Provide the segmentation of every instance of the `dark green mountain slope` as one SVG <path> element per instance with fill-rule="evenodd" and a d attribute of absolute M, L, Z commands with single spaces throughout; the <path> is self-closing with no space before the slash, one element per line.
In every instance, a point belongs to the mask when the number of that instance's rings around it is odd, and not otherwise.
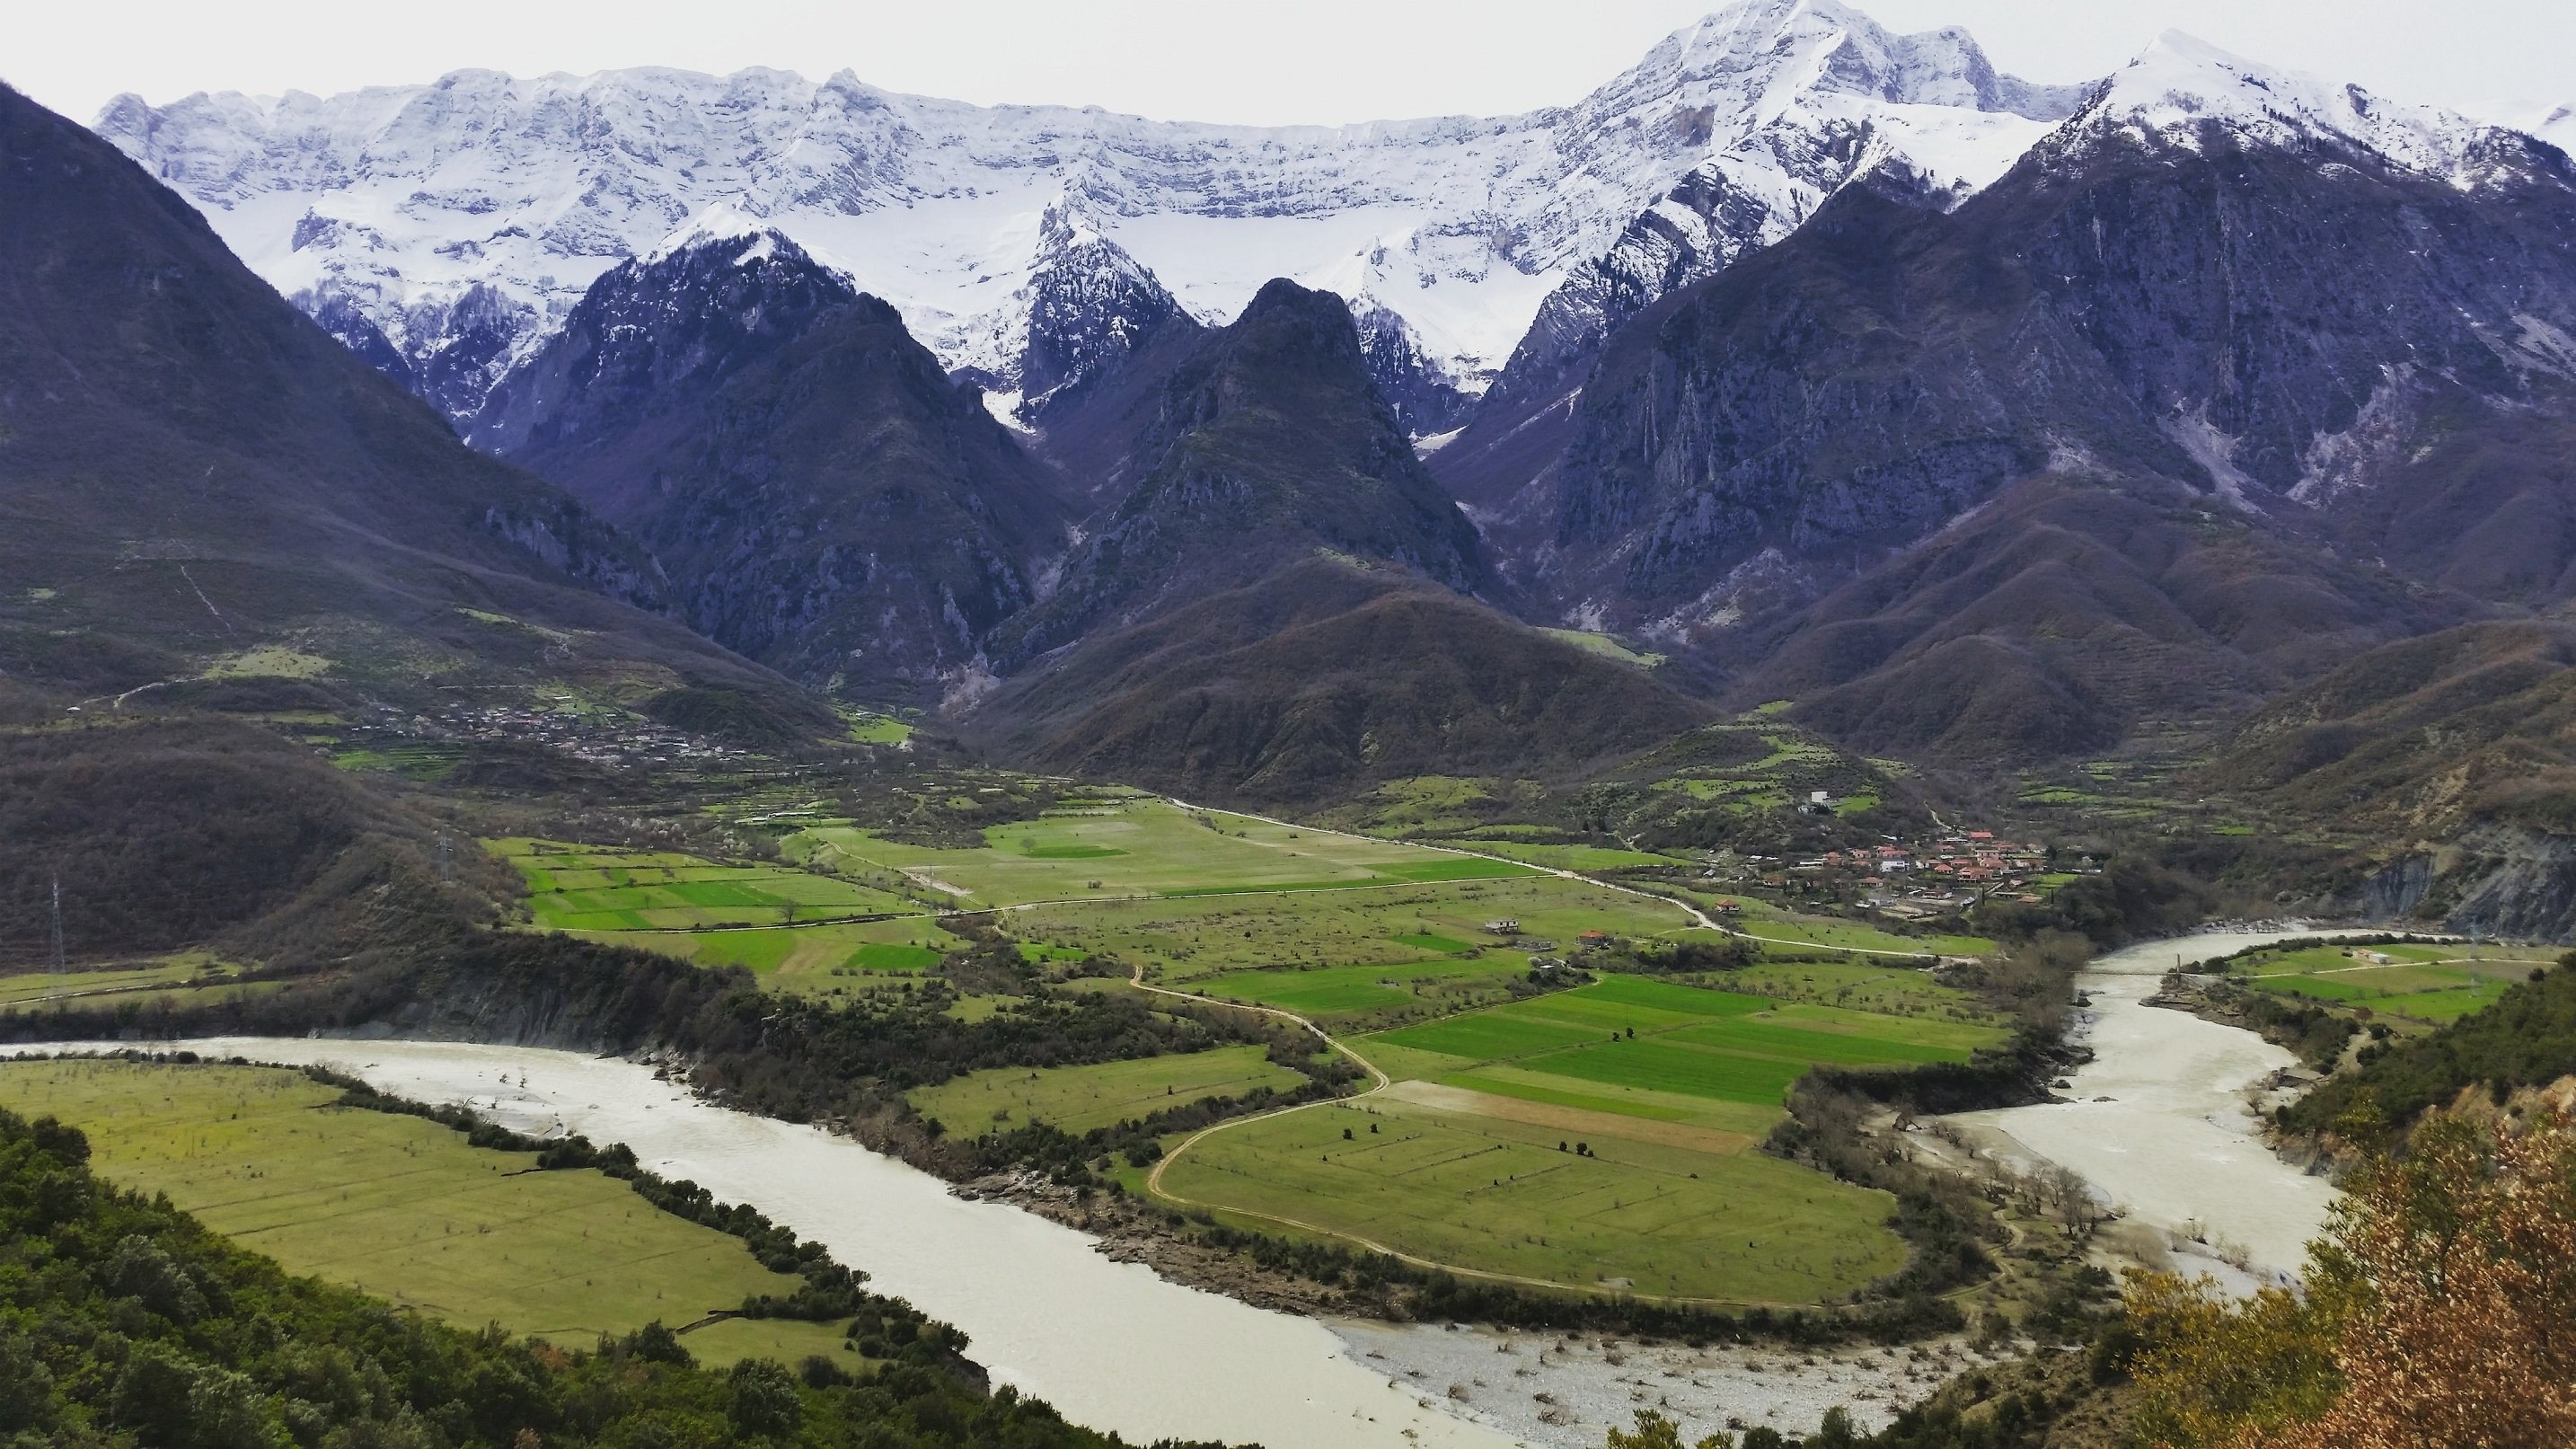
<path fill-rule="evenodd" d="M 974 716 L 972 727 L 997 748 L 1044 768 L 1137 782 L 1194 798 L 1286 807 L 1325 803 L 1384 780 L 1430 773 L 1562 777 L 1650 748 L 1707 719 L 1710 711 L 1632 666 L 1614 662 L 1538 632 L 1409 572 L 1314 555 L 1285 565 L 1253 585 L 1212 595 L 1136 626 L 1105 632 L 1005 683 Z"/>
<path fill-rule="evenodd" d="M 554 488 L 465 449 L 438 414 L 368 368 L 240 265 L 190 207 L 86 130 L 0 88 L 0 590 L 0 668 L 21 683 L 98 696 L 196 675 L 219 658 L 237 673 L 337 673 L 381 697 L 424 699 L 438 687 L 578 677 L 607 695 L 643 696 L 696 683 L 786 700 L 786 684 L 624 601 L 660 603 L 664 585 L 648 559 Z"/>
<path fill-rule="evenodd" d="M 1985 765 L 2107 750 L 2141 720 L 2213 729 L 2253 708 L 2284 682 L 2309 675 L 2351 652 L 2478 613 L 2473 602 L 2405 580 L 2383 566 L 2336 560 L 2313 545 L 2247 526 L 2183 488 L 2138 477 L 2119 490 L 2052 476 L 2011 489 L 1930 541 L 1905 550 L 1802 610 L 1778 634 L 1733 641 L 1749 665 L 1737 688 L 1748 699 L 1796 699 L 1799 718 L 1859 748 Z"/>
<path fill-rule="evenodd" d="M 1037 567 L 1066 543 L 1060 484 L 989 414 L 974 389 L 952 383 L 888 304 L 857 292 L 781 236 L 713 237 L 618 267 L 602 278 L 547 344 L 498 384 L 471 433 L 475 441 L 554 480 L 644 541 L 668 571 L 679 612 L 709 637 L 820 687 L 920 689 L 977 662 L 1000 621 L 1031 603 Z"/>
<path fill-rule="evenodd" d="M 1215 593 L 1251 585 L 1282 565 L 1321 549 L 1409 569 L 1455 591 L 1474 592 L 1492 584 L 1473 527 L 1430 478 L 1372 382 L 1349 309 L 1339 298 L 1278 279 L 1266 285 L 1233 325 L 1202 337 L 1177 357 L 1160 345 L 1139 352 L 1129 364 L 1169 367 L 1147 379 L 1103 380 L 1098 399 L 1120 411 L 1080 422 L 1086 468 L 1136 480 L 1069 557 L 1048 597 L 1004 632 L 1000 657 L 1014 664 L 1078 640 L 1094 630 L 1126 628 Z"/>

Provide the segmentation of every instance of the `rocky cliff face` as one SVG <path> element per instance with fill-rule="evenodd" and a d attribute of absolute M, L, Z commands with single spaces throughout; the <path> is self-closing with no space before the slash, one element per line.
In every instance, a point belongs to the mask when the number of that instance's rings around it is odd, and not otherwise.
<path fill-rule="evenodd" d="M 1608 350 L 1571 411 L 1534 568 L 1561 601 L 1690 637 L 1735 606 L 1729 578 L 1770 554 L 1830 575 L 1924 538 L 2012 481 L 2039 473 L 2179 479 L 2231 517 L 2339 532 L 2356 547 L 2397 542 L 2363 500 L 2419 493 L 2444 468 L 2453 410 L 2562 416 L 2571 372 L 2555 341 L 2576 325 L 2576 173 L 2554 148 L 2431 113 L 2404 117 L 2365 99 L 2283 108 L 2292 80 L 2174 42 L 2124 72 L 1999 182 L 1948 214 L 1848 189 L 1795 235 L 1634 323 Z"/>
<path fill-rule="evenodd" d="M 1039 248 L 1026 289 L 1026 341 L 1016 371 L 995 381 L 1021 397 L 1020 415 L 1042 423 L 1048 400 L 1124 362 L 1166 328 L 1189 325 L 1181 307 L 1154 275 L 1072 209 L 1061 205 L 1049 208 L 1041 220 Z"/>
<path fill-rule="evenodd" d="M 1252 583 L 1285 562 L 1323 550 L 1404 568 L 1454 589 L 1471 592 L 1490 581 L 1474 531 L 1417 460 L 1395 415 L 1375 390 L 1357 327 L 1340 298 L 1277 280 L 1264 288 L 1235 324 L 1201 338 L 1150 378 L 1129 378 L 1115 396 L 1120 412 L 1097 423 L 1105 470 L 1136 481 L 1094 524 L 1041 607 L 1011 626 L 1010 658 L 1024 659 L 1071 642 L 1096 628 L 1125 626 L 1210 593 Z"/>
<path fill-rule="evenodd" d="M 977 389 L 952 382 L 888 304 L 859 293 L 787 239 L 730 212 L 698 219 L 663 245 L 605 275 L 545 346 L 495 386 L 472 426 L 472 441 L 557 481 L 641 538 L 661 561 L 682 614 L 706 635 L 817 686 L 864 692 L 924 690 L 979 665 L 990 632 L 1033 601 L 1039 562 L 1063 545 L 1064 509 L 1056 483 L 988 412 Z"/>

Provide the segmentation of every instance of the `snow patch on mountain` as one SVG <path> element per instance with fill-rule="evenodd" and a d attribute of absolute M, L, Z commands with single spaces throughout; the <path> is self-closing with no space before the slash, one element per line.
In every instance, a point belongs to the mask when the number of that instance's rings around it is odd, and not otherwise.
<path fill-rule="evenodd" d="M 752 244 L 734 257 L 735 265 L 744 265 L 773 256 L 780 234 L 762 220 L 747 214 L 748 196 L 708 203 L 639 258 L 648 265 L 669 259 L 684 250 L 742 239 Z"/>
<path fill-rule="evenodd" d="M 157 108 L 124 96 L 104 110 L 95 128 L 195 202 L 242 257 L 288 295 L 344 298 L 418 374 L 447 377 L 451 412 L 469 412 L 496 370 L 491 319 L 509 320 L 497 365 L 531 351 L 604 271 L 697 223 L 769 227 L 893 304 L 948 365 L 1010 381 L 1022 366 L 1051 214 L 1078 218 L 1204 323 L 1228 321 L 1268 278 L 1285 276 L 1397 317 L 1425 365 L 1462 393 L 1482 391 L 1553 291 L 1693 172 L 1744 150 L 1757 137 L 1866 131 L 1871 146 L 1950 186 L 1975 187 L 2079 94 L 1998 75 L 1962 30 L 1898 37 L 1835 0 L 1740 0 L 1665 39 L 1635 68 L 1573 105 L 1500 118 L 1451 117 L 1333 127 L 1247 127 L 1172 123 L 1069 107 L 979 106 L 881 91 L 844 72 L 819 82 L 765 68 L 718 77 L 660 68 L 522 78 L 469 69 L 424 86 L 378 87 L 334 97 L 199 95 Z M 1747 175 L 1787 226 L 1812 202 L 1801 186 Z M 463 335 L 473 355 L 440 363 Z"/>
<path fill-rule="evenodd" d="M 2528 128 L 2531 133 L 2572 155 L 2576 155 L 2576 104 L 2558 104 L 2542 110 Z"/>
<path fill-rule="evenodd" d="M 2356 85 L 2331 83 L 2311 74 L 2272 67 L 2239 57 L 2178 31 L 2167 31 L 2143 53 L 2109 78 L 2079 120 L 2085 128 L 2107 128 L 2143 142 L 2156 140 L 2198 150 L 2202 128 L 2215 125 L 2257 144 L 2303 149 L 2322 139 L 2370 152 L 2401 168 L 2467 185 L 2475 181 L 2474 146 L 2494 129 L 2442 108 L 2388 101 Z"/>

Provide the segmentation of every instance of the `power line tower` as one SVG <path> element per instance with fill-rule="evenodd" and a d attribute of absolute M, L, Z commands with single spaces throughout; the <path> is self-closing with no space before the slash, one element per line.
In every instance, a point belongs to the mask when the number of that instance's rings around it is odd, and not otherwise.
<path fill-rule="evenodd" d="M 451 838 L 444 833 L 437 835 L 437 855 L 439 878 L 443 884 L 452 881 L 453 871 Z"/>
<path fill-rule="evenodd" d="M 51 934 L 50 943 L 53 969 L 57 974 L 67 970 L 65 941 L 62 912 L 62 896 L 59 873 L 52 877 L 51 896 Z"/>

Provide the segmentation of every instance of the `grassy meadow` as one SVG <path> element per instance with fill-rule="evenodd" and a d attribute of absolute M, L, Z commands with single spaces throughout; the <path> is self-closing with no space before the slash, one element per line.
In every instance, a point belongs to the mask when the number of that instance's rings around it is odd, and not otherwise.
<path fill-rule="evenodd" d="M 1887 1200 L 1755 1151 L 1796 1079 L 1818 1064 L 1898 1067 L 1957 1060 L 2006 1038 L 1997 1024 L 1949 1018 L 1897 983 L 1861 977 L 1837 985 L 1918 1009 L 1906 1015 L 1615 975 L 1591 984 L 1355 1038 L 1352 1044 L 1395 1081 L 1365 1101 L 1302 1111 L 1207 1135 L 1166 1167 L 1159 1186 L 1168 1196 L 1249 1219 L 1369 1241 L 1434 1262 L 1567 1287 L 1739 1302 L 1806 1303 L 1836 1298 L 1902 1265 L 1904 1248 L 1884 1226 Z"/>
<path fill-rule="evenodd" d="M 1482 1112 L 1473 1093 L 1426 1102 L 1390 1096 L 1288 1113 L 1211 1135 L 1168 1168 L 1161 1186 L 1184 1200 L 1366 1241 L 1433 1261 L 1578 1289 L 1740 1302 L 1802 1304 L 1837 1297 L 1903 1266 L 1903 1243 L 1882 1226 L 1893 1200 L 1753 1151 L 1751 1138 L 1676 1146 L 1648 1122 L 1600 1124 L 1601 1130 Z M 1559 1146 L 1580 1136 L 1584 1153 Z"/>
<path fill-rule="evenodd" d="M 936 1086 L 914 1089 L 906 1095 L 917 1111 L 938 1120 L 952 1132 L 967 1136 L 1039 1121 L 1075 1135 L 1209 1097 L 1240 1097 L 1264 1086 L 1283 1093 L 1304 1084 L 1302 1075 L 1269 1062 L 1263 1047 L 1246 1045 L 1108 1063 L 1040 1069 L 1007 1068 L 978 1071 Z"/>
<path fill-rule="evenodd" d="M 739 1240 L 659 1211 L 618 1181 L 591 1170 L 531 1172 L 529 1155 L 473 1148 L 455 1131 L 427 1120 L 330 1105 L 340 1094 L 288 1069 L 92 1061 L 0 1062 L 0 1105 L 28 1116 L 53 1114 L 89 1134 L 95 1171 L 124 1188 L 163 1194 L 211 1228 L 295 1271 L 351 1286 L 470 1330 L 495 1322 L 512 1331 L 585 1346 L 599 1333 L 623 1334 L 657 1319 L 676 1329 L 758 1293 L 792 1294 L 800 1280 L 763 1269 Z M 817 1352 L 858 1368 L 836 1325 L 771 1320 L 710 1325 L 682 1338 L 703 1363 L 763 1355 L 792 1363 Z"/>
<path fill-rule="evenodd" d="M 852 825 L 816 824 L 789 838 L 788 857 L 825 869 L 898 873 L 968 909 L 1131 896 L 1184 897 L 1208 894 L 1282 893 L 1505 877 L 1528 873 L 1525 867 L 1268 822 L 1220 811 L 1184 808 L 1148 794 L 1117 793 L 1051 809 L 1037 820 L 989 826 L 982 846 L 966 850 L 899 843 Z"/>
<path fill-rule="evenodd" d="M 726 863 L 679 852 L 648 852 L 520 838 L 485 841 L 486 848 L 518 869 L 528 889 L 527 903 L 534 927 L 655 951 L 708 965 L 748 967 L 771 990 L 845 995 L 872 978 L 911 976 L 927 969 L 961 943 L 939 927 L 928 905 L 877 886 L 787 865 Z"/>
<path fill-rule="evenodd" d="M 1147 967 L 1163 984 L 1197 989 L 1205 978 L 1259 970 L 1293 971 L 1469 960 L 1458 948 L 1484 952 L 1485 965 L 1458 972 L 1467 975 L 1526 971 L 1528 951 L 1513 953 L 1484 928 L 1488 921 L 1514 919 L 1521 937 L 1550 941 L 1562 952 L 1586 929 L 1637 937 L 1668 935 L 1689 927 L 1689 917 L 1674 905 L 1559 877 L 1531 874 L 1509 878 L 1430 884 L 1402 888 L 1222 895 L 1040 906 L 1011 913 L 1001 924 L 1022 939 L 1093 951 L 1110 950 Z"/>
<path fill-rule="evenodd" d="M 2323 945 L 2261 953 L 2232 962 L 2231 970 L 2253 988 L 2305 1000 L 2421 1028 L 2442 1025 L 2494 1004 L 2510 986 L 2557 959 L 2558 949 L 2443 942 L 2357 946 Z M 2385 963 L 2369 959 L 2365 952 L 2389 958 Z"/>
<path fill-rule="evenodd" d="M 156 961 L 58 973 L 41 971 L 0 975 L 0 1015 L 64 1006 L 94 1007 L 102 1005 L 179 1008 L 281 989 L 283 982 L 241 981 L 234 969 L 195 951 Z"/>

